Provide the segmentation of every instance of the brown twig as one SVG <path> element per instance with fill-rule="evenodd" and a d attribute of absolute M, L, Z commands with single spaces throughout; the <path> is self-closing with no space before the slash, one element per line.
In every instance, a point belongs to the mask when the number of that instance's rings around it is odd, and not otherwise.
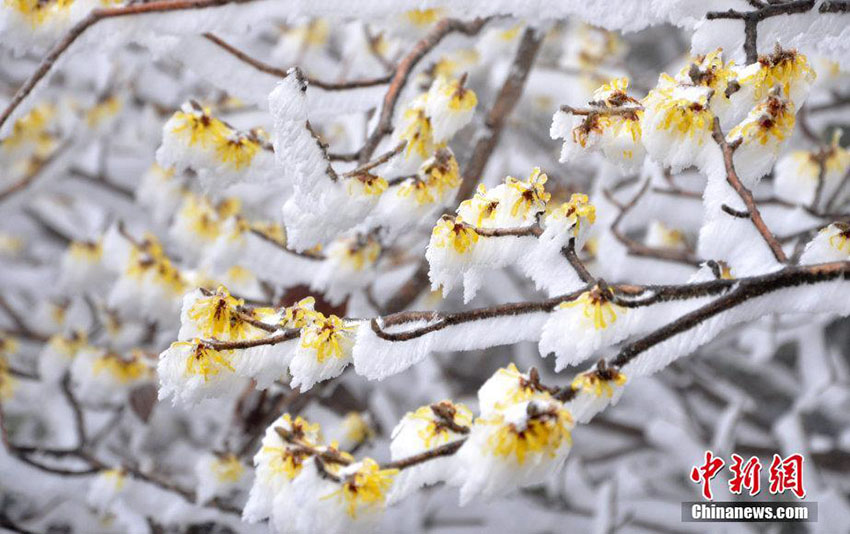
<path fill-rule="evenodd" d="M 474 147 L 471 155 L 464 167 L 461 185 L 456 196 L 458 200 L 468 198 L 475 189 L 498 142 L 505 122 L 515 107 L 524 89 L 526 81 L 538 52 L 543 38 L 534 28 L 527 27 L 524 31 L 517 51 L 507 76 L 495 100 L 488 113 L 484 123 L 485 127 Z"/>
<path fill-rule="evenodd" d="M 203 37 L 221 48 L 241 61 L 262 72 L 282 78 L 287 76 L 288 69 L 282 69 L 271 66 L 234 47 L 212 33 L 204 33 Z M 389 83 L 391 75 L 368 79 L 356 80 L 335 83 L 322 81 L 305 75 L 304 78 L 309 85 L 330 91 L 341 91 L 360 88 L 372 87 Z"/>
<path fill-rule="evenodd" d="M 719 119 L 714 117 L 712 137 L 722 150 L 726 173 L 727 181 L 743 201 L 749 213 L 749 217 L 756 228 L 763 238 L 778 262 L 787 263 L 787 258 L 775 235 L 769 230 L 761 215 L 750 191 L 741 182 L 734 167 L 733 160 L 733 149 L 727 142 L 721 129 Z"/>
<path fill-rule="evenodd" d="M 35 87 L 51 70 L 56 62 L 69 47 L 89 28 L 102 20 L 143 14 L 211 8 L 232 4 L 247 3 L 253 0 L 162 0 L 145 3 L 139 3 L 113 8 L 95 9 L 73 26 L 47 53 L 36 70 L 18 90 L 0 116 L 0 129 L 26 97 L 30 94 Z"/>
<path fill-rule="evenodd" d="M 433 50 L 449 33 L 462 33 L 469 36 L 477 34 L 488 20 L 479 18 L 469 22 L 465 22 L 454 19 L 445 19 L 436 24 L 430 32 L 422 39 L 414 47 L 398 64 L 383 100 L 379 118 L 375 127 L 358 154 L 358 161 L 361 165 L 369 160 L 382 139 L 393 131 L 392 121 L 396 103 L 413 70 L 423 57 Z"/>

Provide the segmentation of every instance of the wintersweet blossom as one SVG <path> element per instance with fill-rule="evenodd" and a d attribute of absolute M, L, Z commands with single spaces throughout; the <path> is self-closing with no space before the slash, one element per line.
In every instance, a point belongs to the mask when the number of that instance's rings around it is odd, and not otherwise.
<path fill-rule="evenodd" d="M 519 487 L 540 483 L 559 469 L 571 448 L 571 431 L 574 419 L 561 403 L 553 399 L 533 399 L 511 404 L 490 416 L 479 417 L 474 422 L 467 440 L 456 454 L 458 472 L 450 481 L 460 486 L 460 501 L 462 506 L 478 495 L 489 498 L 505 494 Z"/>
<path fill-rule="evenodd" d="M 506 408 L 507 406 L 536 398 L 548 398 L 549 390 L 541 385 L 536 370 L 533 369 L 527 373 L 521 373 L 513 362 L 506 367 L 498 369 L 478 390 L 479 411 L 482 416 L 488 416 Z"/>
<path fill-rule="evenodd" d="M 356 326 L 334 315 L 327 316 L 317 313 L 312 322 L 301 328 L 300 340 L 289 368 L 292 376 L 291 387 L 300 387 L 301 391 L 307 391 L 316 383 L 338 376 L 351 361 L 351 354 Z"/>
<path fill-rule="evenodd" d="M 701 86 L 683 85 L 663 73 L 656 88 L 652 89 L 644 100 L 644 114 L 641 122 L 643 130 L 643 142 L 649 155 L 660 163 L 671 167 L 675 171 L 694 164 L 701 165 L 706 161 L 706 148 L 715 146 L 711 138 L 714 115 L 709 106 L 709 99 L 714 91 L 710 88 Z"/>
<path fill-rule="evenodd" d="M 567 406 L 577 423 L 587 423 L 598 413 L 610 405 L 614 405 L 619 401 L 628 378 L 616 368 L 601 366 L 597 368 L 587 371 L 576 376 L 571 385 L 576 394 Z"/>
<path fill-rule="evenodd" d="M 755 103 L 761 101 L 766 98 L 771 91 L 778 86 L 781 91 L 780 96 L 792 102 L 796 108 L 800 107 L 808 94 L 809 88 L 816 78 L 816 74 L 810 65 L 806 56 L 795 49 L 784 49 L 777 43 L 772 54 L 760 55 L 757 62 L 741 67 L 738 71 L 738 81 L 741 87 L 740 95 Z"/>
<path fill-rule="evenodd" d="M 248 472 L 238 458 L 232 454 L 216 454 L 208 453 L 200 456 L 195 465 L 195 473 L 197 480 L 197 490 L 196 495 L 198 503 L 203 504 L 217 497 L 223 498 L 245 486 L 246 479 Z"/>
<path fill-rule="evenodd" d="M 456 441 L 466 436 L 472 423 L 473 415 L 465 405 L 446 400 L 428 406 L 424 406 L 406 414 L 392 431 L 390 449 L 392 459 L 397 460 L 419 454 Z M 437 458 L 406 469 L 398 474 L 389 498 L 392 503 L 403 498 L 420 487 L 437 483 L 448 479 L 455 467 L 451 458 Z"/>
<path fill-rule="evenodd" d="M 747 184 L 752 184 L 770 171 L 780 151 L 791 134 L 795 123 L 795 110 L 793 102 L 781 97 L 779 87 L 769 92 L 765 99 L 752 109 L 746 118 L 739 124 L 729 131 L 726 142 L 739 145 L 734 154 L 734 164 L 739 177 Z"/>
<path fill-rule="evenodd" d="M 348 456 L 346 465 L 321 461 L 316 456 L 305 461 L 300 473 L 294 480 L 288 493 L 282 493 L 275 499 L 272 523 L 278 533 L 342 532 L 361 533 L 374 532 L 382 518 L 387 496 L 397 469 L 382 469 L 374 460 L 367 458 L 359 462 L 352 462 Z M 335 456 L 341 454 L 331 448 Z M 331 475 L 334 479 L 329 479 L 325 474 Z"/>
<path fill-rule="evenodd" d="M 807 245 L 799 261 L 804 264 L 814 264 L 835 261 L 847 261 L 850 257 L 850 225 L 840 222 L 836 222 L 829 225 L 819 231 L 815 236 Z"/>
<path fill-rule="evenodd" d="M 619 342 L 629 335 L 639 323 L 641 316 L 641 309 L 628 309 L 614 302 L 609 290 L 597 286 L 583 293 L 576 300 L 561 302 L 544 325 L 539 346 L 541 355 L 555 354 L 556 359 L 555 366 L 556 370 L 580 363 L 600 347 Z"/>
<path fill-rule="evenodd" d="M 40 352 L 38 362 L 39 375 L 45 380 L 52 383 L 60 380 L 64 374 L 69 368 L 78 351 L 88 345 L 87 335 L 84 330 L 74 330 L 66 335 L 58 334 L 52 335 Z"/>
<path fill-rule="evenodd" d="M 774 172 L 774 191 L 778 197 L 786 201 L 806 206 L 810 206 L 814 200 L 818 186 L 818 182 L 821 178 L 821 165 L 823 167 L 821 199 L 831 198 L 836 192 L 844 175 L 850 170 L 850 151 L 839 145 L 840 131 L 837 130 L 832 142 L 824 151 L 791 151 L 777 161 Z"/>
<path fill-rule="evenodd" d="M 175 403 L 179 400 L 186 402 L 196 402 L 205 398 L 223 395 L 229 393 L 233 394 L 244 380 L 235 374 L 233 359 L 235 353 L 231 350 L 218 350 L 198 339 L 188 341 L 177 341 L 160 354 L 157 369 L 159 380 L 159 398 L 163 399 L 172 396 Z"/>
<path fill-rule="evenodd" d="M 0 401 L 11 398 L 15 390 L 16 381 L 10 371 L 7 356 L 16 352 L 16 343 L 14 339 L 10 337 L 3 337 L 0 341 Z"/>
<path fill-rule="evenodd" d="M 441 77 L 437 77 L 429 89 L 425 111 L 429 118 L 432 128 L 432 137 L 437 144 L 448 141 L 458 131 L 468 124 L 472 118 L 477 104 L 477 97 L 475 92 L 465 86 L 465 78 L 451 80 Z"/>
<path fill-rule="evenodd" d="M 643 113 L 638 100 L 627 95 L 628 82 L 627 78 L 617 78 L 603 85 L 594 91 L 587 111 L 580 115 L 573 110 L 560 110 L 554 115 L 549 137 L 555 139 L 560 138 L 564 140 L 560 158 L 560 162 L 568 162 L 592 151 L 600 151 L 610 160 L 625 170 L 634 170 L 642 165 L 645 152 L 642 142 L 642 131 L 641 120 Z"/>
<path fill-rule="evenodd" d="M 321 441 L 321 430 L 318 424 L 313 424 L 299 416 L 293 418 L 288 412 L 275 420 L 266 430 L 259 449 L 253 459 L 255 474 L 248 500 L 243 510 L 243 518 L 250 523 L 261 521 L 271 515 L 273 502 L 277 495 L 286 491 L 291 483 L 300 472 L 308 455 L 296 445 L 284 440 L 276 429 L 281 428 L 286 435 L 291 436 L 292 441 L 316 447 Z"/>
<path fill-rule="evenodd" d="M 413 159 L 417 164 L 423 161 L 441 147 L 435 141 L 433 135 L 433 127 L 426 111 L 428 97 L 428 93 L 424 93 L 411 102 L 402 114 L 402 121 L 398 129 L 397 140 L 406 142 L 404 153 L 405 159 Z"/>
<path fill-rule="evenodd" d="M 744 103 L 743 99 L 733 100 L 732 97 L 739 88 L 734 61 L 723 62 L 723 49 L 719 48 L 708 53 L 696 56 L 675 76 L 675 80 L 681 84 L 701 86 L 711 89 L 710 106 L 715 115 L 719 116 L 722 123 L 725 127 L 730 121 L 739 121 L 743 115 L 753 104 Z"/>

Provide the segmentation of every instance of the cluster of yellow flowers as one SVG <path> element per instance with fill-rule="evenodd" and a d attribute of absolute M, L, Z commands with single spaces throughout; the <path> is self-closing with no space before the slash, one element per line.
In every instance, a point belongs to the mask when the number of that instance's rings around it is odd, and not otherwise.
<path fill-rule="evenodd" d="M 442 198 L 446 192 L 460 186 L 461 179 L 458 164 L 454 156 L 449 150 L 442 148 L 436 151 L 433 157 L 426 161 L 420 171 L 420 175 L 404 182 L 398 189 L 397 194 L 403 197 L 413 195 L 418 205 L 431 204 Z"/>
<path fill-rule="evenodd" d="M 467 427 L 471 425 L 473 418 L 472 412 L 465 405 L 445 400 L 433 405 L 420 407 L 410 415 L 410 418 L 426 422 L 425 426 L 419 430 L 417 434 L 427 449 L 447 443 L 451 436 L 447 418 L 454 427 Z"/>
<path fill-rule="evenodd" d="M 164 287 L 173 295 L 182 295 L 188 287 L 183 276 L 166 255 L 160 242 L 153 234 L 147 233 L 140 243 L 132 245 L 126 273 L 129 277 L 139 280 L 145 278 Z"/>
<path fill-rule="evenodd" d="M 223 370 L 235 372 L 232 362 L 233 351 L 227 350 L 217 350 L 196 338 L 191 341 L 178 341 L 173 343 L 171 347 L 190 347 L 191 351 L 185 362 L 185 374 L 188 376 L 202 376 L 205 382 L 209 381 L 210 377 L 218 376 Z"/>
<path fill-rule="evenodd" d="M 239 170 L 249 165 L 265 141 L 261 130 L 252 130 L 248 132 L 239 131 L 212 115 L 209 107 L 203 107 L 192 101 L 189 106 L 175 113 L 172 118 L 172 132 L 185 137 L 189 146 L 213 150 L 219 162 L 234 170 Z"/>
<path fill-rule="evenodd" d="M 370 458 L 365 458 L 353 474 L 347 475 L 340 489 L 321 498 L 326 499 L 337 498 L 344 502 L 345 508 L 350 517 L 355 518 L 361 509 L 384 505 L 387 492 L 392 485 L 394 476 L 398 473 L 398 469 L 381 469 L 378 463 Z"/>
<path fill-rule="evenodd" d="M 460 216 L 454 217 L 448 215 L 444 215 L 433 229 L 432 236 L 434 245 L 440 248 L 448 247 L 452 247 L 457 253 L 462 254 L 469 250 L 478 241 L 479 236 L 473 227 L 466 224 Z"/>
<path fill-rule="evenodd" d="M 344 337 L 350 334 L 354 330 L 353 326 L 346 325 L 342 319 L 334 315 L 325 316 L 319 312 L 313 312 L 312 320 L 301 329 L 301 347 L 315 349 L 318 363 L 323 363 L 328 357 L 341 358 L 345 355 L 342 345 Z"/>
<path fill-rule="evenodd" d="M 131 351 L 129 357 L 125 358 L 113 353 L 109 353 L 96 359 L 92 364 L 92 372 L 96 375 L 102 372 L 108 373 L 113 379 L 122 384 L 130 383 L 151 375 L 152 370 L 146 361 L 146 355 L 140 351 Z"/>
<path fill-rule="evenodd" d="M 515 424 L 507 421 L 503 413 L 499 413 L 492 417 L 477 420 L 481 424 L 499 425 L 499 429 L 488 438 L 488 445 L 496 456 L 514 457 L 517 463 L 523 465 L 529 453 L 545 453 L 554 458 L 564 443 L 571 443 L 571 436 L 570 431 L 573 421 L 569 411 L 562 407 L 555 407 L 551 409 L 530 412 L 524 426 L 520 428 Z"/>

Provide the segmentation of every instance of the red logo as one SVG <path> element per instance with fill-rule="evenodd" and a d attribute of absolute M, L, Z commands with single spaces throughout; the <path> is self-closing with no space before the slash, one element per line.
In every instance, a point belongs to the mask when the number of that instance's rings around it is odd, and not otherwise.
<path fill-rule="evenodd" d="M 803 484 L 803 467 L 804 459 L 801 454 L 793 454 L 785 458 L 775 453 L 768 470 L 769 482 L 769 493 L 777 495 L 790 490 L 796 497 L 803 499 L 806 494 Z M 753 497 L 761 491 L 761 478 L 762 464 L 758 458 L 754 456 L 745 461 L 743 457 L 732 453 L 729 466 L 732 476 L 728 482 L 730 493 L 741 495 L 745 489 Z M 726 463 L 723 459 L 714 455 L 711 450 L 707 450 L 703 463 L 692 468 L 690 478 L 694 483 L 701 484 L 703 497 L 708 500 L 713 499 L 710 481 L 721 472 Z"/>

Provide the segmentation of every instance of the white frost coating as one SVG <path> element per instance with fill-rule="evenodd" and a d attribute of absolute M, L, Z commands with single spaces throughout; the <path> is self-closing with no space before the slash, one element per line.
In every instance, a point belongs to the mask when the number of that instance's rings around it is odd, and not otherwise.
<path fill-rule="evenodd" d="M 303 433 L 302 440 L 312 444 L 320 443 L 320 426 L 311 424 L 299 417 L 293 421 L 289 413 L 277 418 L 266 430 L 259 449 L 252 459 L 255 470 L 255 476 L 248 500 L 243 510 L 243 520 L 252 523 L 264 520 L 272 514 L 272 508 L 275 497 L 288 491 L 293 477 L 298 474 L 301 465 L 297 457 L 291 454 L 293 447 L 282 439 L 275 429 L 279 428 L 291 432 L 297 428 L 298 432 Z"/>
<path fill-rule="evenodd" d="M 737 277 L 760 274 L 782 267 L 773 255 L 769 247 L 750 219 L 733 216 L 722 210 L 723 204 L 734 210 L 745 212 L 747 208 L 741 198 L 727 182 L 719 152 L 717 158 L 706 171 L 709 178 L 704 195 L 704 211 L 705 221 L 700 230 L 698 245 L 698 253 L 699 257 L 725 261 L 732 270 L 733 275 Z"/>
<path fill-rule="evenodd" d="M 297 347 L 298 339 L 272 345 L 263 345 L 246 349 L 239 351 L 232 363 L 236 374 L 256 381 L 256 388 L 261 390 L 270 388 L 276 381 L 287 378 L 287 370 L 294 356 Z"/>
<path fill-rule="evenodd" d="M 171 57 L 217 87 L 236 97 L 264 108 L 268 105 L 268 96 L 278 81 L 279 77 L 259 70 L 242 61 L 201 34 L 183 36 L 169 52 Z M 241 50 L 238 40 L 231 41 L 219 35 L 226 43 Z M 250 54 L 250 50 L 243 50 Z"/>
<path fill-rule="evenodd" d="M 699 347 L 715 338 L 728 327 L 746 322 L 771 313 L 788 314 L 802 313 L 833 314 L 844 316 L 850 314 L 850 302 L 845 298 L 850 284 L 841 280 L 779 290 L 764 296 L 753 298 L 729 310 L 716 315 L 684 333 L 673 337 L 654 346 L 641 354 L 622 368 L 623 372 L 631 378 L 651 374 L 665 367 L 677 358 L 691 353 Z"/>
<path fill-rule="evenodd" d="M 374 333 L 369 322 L 360 323 L 353 352 L 355 372 L 370 379 L 382 379 L 400 372 L 421 361 L 431 352 L 466 351 L 483 349 L 495 346 L 515 344 L 521 341 L 535 341 L 539 338 L 542 327 L 548 316 L 545 312 L 534 312 L 500 317 L 484 318 L 441 328 L 435 331 L 404 341 L 394 341 L 382 339 Z M 384 327 L 384 331 L 390 334 L 395 334 L 425 327 L 435 323 L 422 320 L 391 327 Z"/>
<path fill-rule="evenodd" d="M 816 54 L 825 56 L 841 65 L 842 69 L 850 68 L 850 29 L 847 24 L 846 17 L 839 14 L 820 14 L 816 8 L 805 13 L 771 17 L 759 23 L 757 37 L 757 48 L 761 51 L 769 51 L 778 41 L 784 48 L 796 48 L 808 55 Z M 735 59 L 737 63 L 743 63 L 744 57 L 743 51 L 744 33 L 741 29 L 741 20 L 713 20 L 699 22 L 692 38 L 692 49 L 694 53 L 703 53 L 721 47 L 730 54 L 730 59 Z M 728 5 L 715 9 L 719 11 L 727 10 Z M 736 9 L 748 11 L 753 8 L 745 7 Z"/>
<path fill-rule="evenodd" d="M 795 124 L 795 109 L 793 103 L 778 96 L 772 91 L 767 98 L 754 107 L 743 121 L 728 132 L 726 141 L 731 145 L 740 143 L 733 155 L 733 162 L 736 172 L 744 185 L 751 188 L 766 174 L 773 168 L 776 159 L 787 143 Z"/>
<path fill-rule="evenodd" d="M 274 129 L 273 142 L 278 165 L 293 184 L 293 194 L 285 204 L 283 212 L 289 243 L 296 250 L 301 251 L 326 242 L 362 221 L 376 204 L 378 196 L 361 193 L 358 188 L 337 178 L 318 141 L 307 128 L 307 108 L 303 82 L 296 71 L 290 71 L 289 75 L 279 83 L 269 97 L 270 110 L 274 118 Z"/>

